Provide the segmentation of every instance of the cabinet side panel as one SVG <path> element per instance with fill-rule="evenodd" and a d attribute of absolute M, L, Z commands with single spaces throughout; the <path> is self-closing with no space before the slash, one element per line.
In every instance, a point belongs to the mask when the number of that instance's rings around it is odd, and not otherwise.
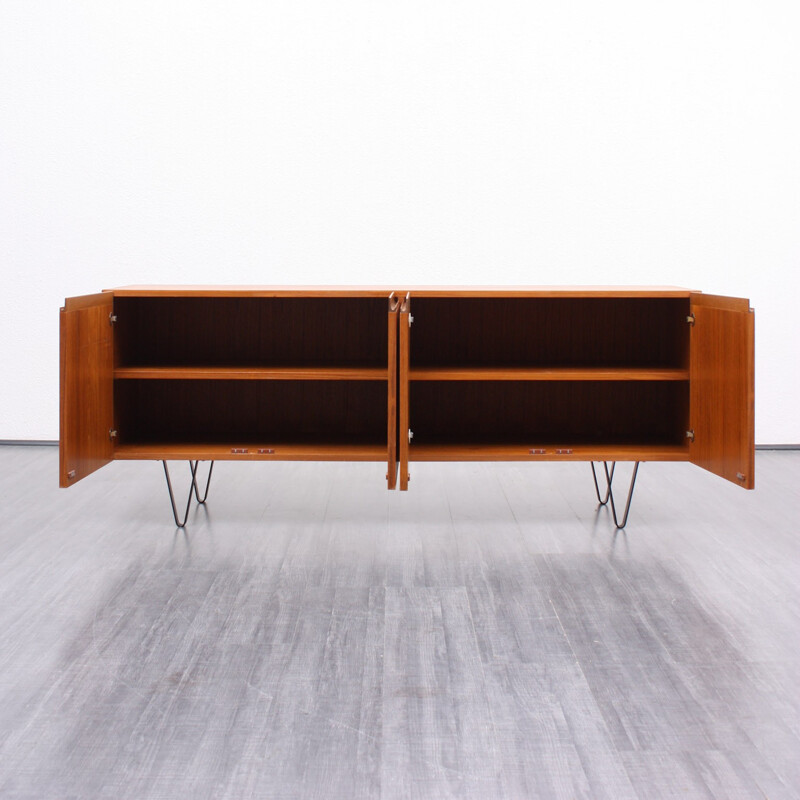
<path fill-rule="evenodd" d="M 695 322 L 691 333 L 690 394 L 690 417 L 694 438 L 690 446 L 690 461 L 744 488 L 754 489 L 754 313 L 750 310 L 737 310 L 737 306 L 720 303 L 712 305 L 699 301 L 692 305 Z"/>
<path fill-rule="evenodd" d="M 93 296 L 98 299 L 92 304 L 70 310 L 70 303 L 60 314 L 60 459 L 60 487 L 70 487 L 113 459 L 113 446 L 108 432 L 113 426 L 113 331 L 109 316 L 112 310 L 113 296 L 109 294 Z"/>

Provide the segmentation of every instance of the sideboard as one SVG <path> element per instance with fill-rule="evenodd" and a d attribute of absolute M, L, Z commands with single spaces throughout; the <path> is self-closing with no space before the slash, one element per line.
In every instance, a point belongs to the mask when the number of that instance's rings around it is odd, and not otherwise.
<path fill-rule="evenodd" d="M 754 487 L 754 315 L 747 299 L 716 296 L 677 287 L 622 287 L 128 286 L 66 300 L 60 314 L 60 485 L 68 488 L 112 460 L 162 460 L 176 524 L 184 526 L 192 500 L 205 503 L 213 463 L 218 460 L 330 460 L 383 462 L 388 489 L 408 489 L 412 461 L 590 461 L 599 503 L 611 502 L 617 528 L 625 526 L 639 462 L 689 461 L 747 489 Z M 178 514 L 167 460 L 189 461 L 190 485 L 185 514 Z M 613 491 L 614 469 L 617 461 L 635 462 L 623 518 L 617 514 Z M 198 485 L 199 462 L 211 462 L 204 493 Z M 599 484 L 595 464 L 603 462 Z"/>

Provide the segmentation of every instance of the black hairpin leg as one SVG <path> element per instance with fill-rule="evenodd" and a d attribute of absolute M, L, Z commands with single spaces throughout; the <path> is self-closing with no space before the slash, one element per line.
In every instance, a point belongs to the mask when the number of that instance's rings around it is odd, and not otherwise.
<path fill-rule="evenodd" d="M 182 521 L 180 521 L 176 507 L 173 489 L 166 460 L 162 460 L 164 470 L 168 488 L 169 496 L 175 523 L 178 528 L 184 528 L 187 522 L 193 494 L 199 504 L 205 504 L 207 497 L 214 463 L 212 460 L 203 498 L 200 498 L 196 479 L 196 475 L 199 461 L 189 461 L 191 476 L 191 482 L 185 510 Z"/>
<path fill-rule="evenodd" d="M 214 465 L 214 461 L 211 461 L 205 489 L 202 499 L 200 497 L 198 487 L 196 481 L 196 475 L 198 464 L 197 460 L 195 463 L 195 469 L 193 479 L 193 486 L 196 499 L 199 505 L 205 505 L 207 498 L 212 474 Z"/>
<path fill-rule="evenodd" d="M 598 501 L 600 506 L 606 505 L 609 501 L 611 493 L 611 482 L 613 478 L 616 462 L 613 462 L 610 474 L 610 479 L 607 474 L 607 486 L 605 498 L 601 500 L 600 492 L 595 470 L 595 463 L 590 461 L 592 470 L 595 488 Z"/>
<path fill-rule="evenodd" d="M 620 522 L 617 515 L 612 487 L 612 483 L 616 466 L 616 462 L 612 462 L 612 467 L 609 472 L 608 462 L 603 462 L 607 486 L 606 496 L 605 500 L 601 499 L 595 471 L 595 467 L 594 462 L 591 462 L 597 497 L 601 507 L 610 501 L 614 523 L 618 530 L 624 529 L 627 523 L 635 484 L 639 467 L 641 462 L 637 461 L 634 466 L 622 521 Z"/>

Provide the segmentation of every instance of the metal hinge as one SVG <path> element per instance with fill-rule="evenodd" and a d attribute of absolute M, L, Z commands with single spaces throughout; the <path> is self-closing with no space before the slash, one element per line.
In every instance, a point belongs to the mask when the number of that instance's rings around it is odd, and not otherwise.
<path fill-rule="evenodd" d="M 685 433 L 686 438 L 693 442 L 695 441 L 695 434 L 693 429 L 689 430 L 688 429 Z"/>
<path fill-rule="evenodd" d="M 118 318 L 117 315 L 112 312 L 109 315 L 109 323 L 112 324 L 116 323 Z"/>
<path fill-rule="evenodd" d="M 689 325 L 694 326 L 696 321 L 696 319 L 694 313 L 690 313 L 690 314 L 686 316 L 686 321 Z"/>
<path fill-rule="evenodd" d="M 109 438 L 113 440 L 113 439 L 118 438 L 118 431 L 115 429 L 109 429 Z"/>
<path fill-rule="evenodd" d="M 413 431 L 410 429 L 408 429 L 408 440 L 410 444 L 412 440 L 414 435 Z"/>
<path fill-rule="evenodd" d="M 414 319 L 413 315 L 409 314 L 408 317 L 408 323 L 409 327 L 411 326 L 414 320 Z"/>

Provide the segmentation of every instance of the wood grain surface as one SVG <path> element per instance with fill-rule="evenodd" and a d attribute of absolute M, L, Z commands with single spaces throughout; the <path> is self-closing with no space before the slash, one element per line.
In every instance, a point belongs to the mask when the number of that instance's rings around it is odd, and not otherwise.
<path fill-rule="evenodd" d="M 694 433 L 690 448 L 690 461 L 724 478 L 748 489 L 754 488 L 754 390 L 755 380 L 754 357 L 754 315 L 747 300 L 700 295 L 692 300 L 692 312 L 695 318 L 691 336 L 690 407 L 690 426 Z"/>
<path fill-rule="evenodd" d="M 689 380 L 689 369 L 677 368 L 644 368 L 570 367 L 515 367 L 427 366 L 409 369 L 409 379 L 413 381 L 487 380 L 492 381 L 607 381 L 611 380 L 642 381 L 674 381 Z"/>
<path fill-rule="evenodd" d="M 399 489 L 406 492 L 409 487 L 409 455 L 411 422 L 410 403 L 410 385 L 411 331 L 412 319 L 410 294 L 406 293 L 398 312 L 399 322 L 399 347 L 398 392 L 399 405 L 398 418 L 399 467 Z"/>
<path fill-rule="evenodd" d="M 119 367 L 114 369 L 114 379 L 181 380 L 377 380 L 386 381 L 389 375 L 385 367 L 357 367 L 292 365 L 281 365 L 253 367 L 205 366 L 190 367 L 179 365 L 153 367 Z"/>
<path fill-rule="evenodd" d="M 400 302 L 393 292 L 389 298 L 389 307 L 387 321 L 387 339 L 388 345 L 387 366 L 387 402 L 387 486 L 391 491 L 396 487 L 398 471 L 398 447 L 397 438 L 398 416 L 398 353 L 399 349 L 398 334 L 398 322 Z"/>
<path fill-rule="evenodd" d="M 113 445 L 110 435 L 113 424 L 113 330 L 110 320 L 113 304 L 109 295 L 97 294 L 73 299 L 60 313 L 60 388 L 59 483 L 61 487 L 68 487 L 110 462 L 113 457 Z"/>
<path fill-rule="evenodd" d="M 478 286 L 440 285 L 394 286 L 346 285 L 275 285 L 271 286 L 245 285 L 131 285 L 104 290 L 118 297 L 200 297 L 344 297 L 357 296 L 386 298 L 392 291 L 402 297 L 411 291 L 415 296 L 426 297 L 470 296 L 477 297 L 493 296 L 500 297 L 512 297 L 522 295 L 547 297 L 578 296 L 623 297 L 667 296 L 687 298 L 692 290 L 673 286 L 607 286 L 600 285 L 588 286 L 528 285 L 510 286 L 496 285 Z"/>

